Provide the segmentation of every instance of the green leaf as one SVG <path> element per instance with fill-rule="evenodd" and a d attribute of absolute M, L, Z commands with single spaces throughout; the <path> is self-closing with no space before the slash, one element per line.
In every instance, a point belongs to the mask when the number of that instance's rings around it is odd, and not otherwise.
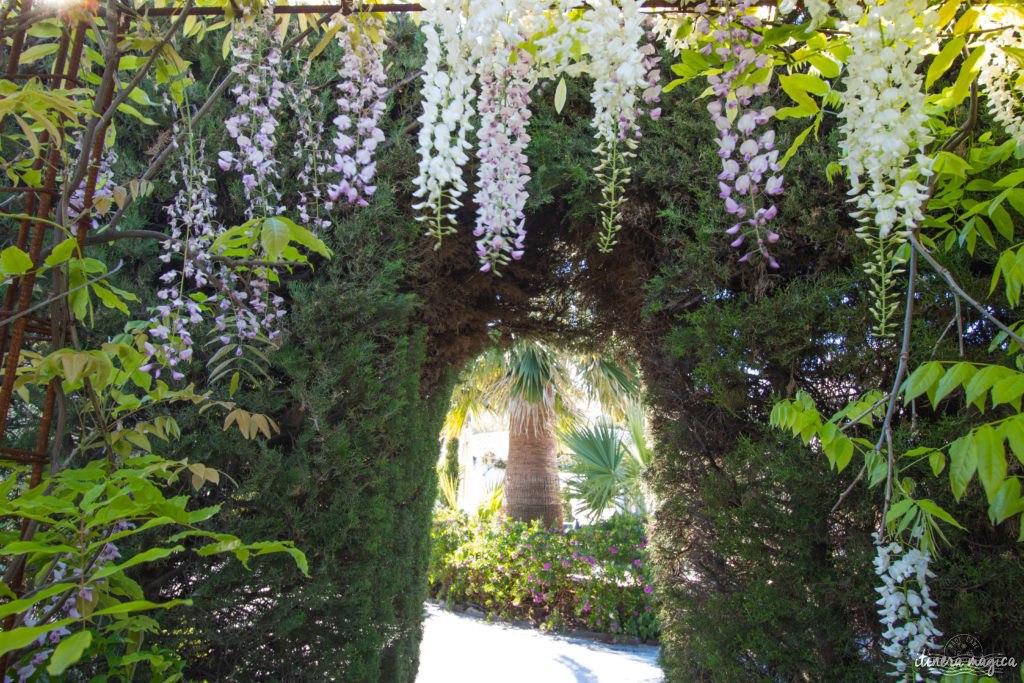
<path fill-rule="evenodd" d="M 62 639 L 55 649 L 47 666 L 47 672 L 51 675 L 61 675 L 71 665 L 79 661 L 85 649 L 92 643 L 92 633 L 88 630 L 82 630 Z"/>
<path fill-rule="evenodd" d="M 814 114 L 820 109 L 814 99 L 810 97 L 798 78 L 794 75 L 780 75 L 779 80 L 784 91 L 804 110 Z"/>
<path fill-rule="evenodd" d="M 979 410 L 984 411 L 986 396 L 987 393 L 994 383 L 1012 371 L 1004 367 L 996 365 L 990 365 L 984 367 L 974 375 L 966 387 L 966 399 L 968 403 L 973 403 Z"/>
<path fill-rule="evenodd" d="M 904 403 L 905 405 L 918 396 L 931 390 L 936 384 L 945 374 L 941 363 L 935 362 L 927 362 L 919 366 L 905 381 L 901 389 L 904 393 Z"/>
<path fill-rule="evenodd" d="M 915 501 L 911 498 L 907 497 L 898 501 L 890 507 L 885 520 L 886 524 L 890 524 L 896 519 L 901 517 L 914 505 Z"/>
<path fill-rule="evenodd" d="M 975 437 L 978 475 L 990 502 L 1005 478 L 1007 467 L 1003 441 L 997 430 L 986 424 L 975 432 Z"/>
<path fill-rule="evenodd" d="M 1017 403 L 1024 392 L 1024 373 L 1014 372 L 1009 376 L 998 381 L 993 385 L 992 392 L 992 397 L 993 405 L 997 405 L 1003 403 Z"/>
<path fill-rule="evenodd" d="M 945 45 L 937 56 L 932 61 L 927 73 L 925 88 L 928 89 L 939 78 L 947 71 L 964 46 L 966 39 L 962 36 L 956 36 Z"/>
<path fill-rule="evenodd" d="M 91 616 L 117 615 L 143 611 L 148 611 L 156 609 L 167 609 L 179 605 L 192 605 L 192 600 L 175 599 L 170 601 L 162 603 L 157 603 L 145 600 L 135 600 L 117 604 L 94 612 Z"/>
<path fill-rule="evenodd" d="M 788 76 L 791 82 L 796 84 L 802 89 L 815 95 L 822 96 L 829 92 L 830 88 L 829 84 L 819 77 L 808 73 L 795 73 Z"/>
<path fill-rule="evenodd" d="M 852 441 L 848 438 L 844 436 L 833 441 L 831 450 L 833 451 L 835 464 L 838 472 L 841 472 L 849 463 L 852 458 L 854 451 L 854 447 Z"/>
<path fill-rule="evenodd" d="M 152 119 L 144 115 L 133 106 L 126 103 L 123 103 L 118 106 L 118 111 L 131 115 L 146 125 L 156 125 L 156 122 Z"/>
<path fill-rule="evenodd" d="M 1003 429 L 1004 435 L 1011 449 L 1021 463 L 1024 464 L 1024 415 L 1018 414 L 1006 420 L 1003 424 Z"/>
<path fill-rule="evenodd" d="M 30 598 L 18 599 L 3 603 L 0 607 L 0 619 L 26 610 L 33 605 L 44 601 L 53 596 L 78 586 L 74 583 L 60 583 L 45 589 Z"/>
<path fill-rule="evenodd" d="M 567 94 L 567 88 L 564 75 L 559 81 L 556 87 L 554 99 L 554 106 L 557 113 L 561 113 L 565 103 Z"/>
<path fill-rule="evenodd" d="M 44 264 L 51 267 L 69 260 L 77 247 L 77 240 L 74 238 L 67 238 L 58 244 L 44 261 Z"/>
<path fill-rule="evenodd" d="M 178 545 L 170 548 L 152 548 L 132 557 L 125 562 L 118 565 L 108 565 L 99 570 L 96 574 L 91 577 L 91 581 L 97 581 L 108 576 L 121 572 L 130 567 L 140 564 L 155 561 L 166 557 L 178 551 L 183 550 L 183 546 Z"/>
<path fill-rule="evenodd" d="M 75 622 L 77 620 L 68 618 L 38 626 L 18 628 L 11 631 L 0 632 L 0 655 L 26 647 L 40 637 L 55 629 L 63 627 Z"/>
<path fill-rule="evenodd" d="M 28 254 L 16 246 L 11 246 L 0 252 L 0 266 L 7 275 L 19 275 L 28 271 L 33 267 L 33 263 Z"/>
<path fill-rule="evenodd" d="M 938 450 L 934 450 L 929 456 L 929 463 L 934 474 L 938 476 L 945 467 L 946 462 L 944 454 Z"/>
<path fill-rule="evenodd" d="M 112 291 L 100 283 L 93 283 L 92 288 L 105 307 L 112 309 L 118 310 L 127 315 L 129 312 L 127 305 Z"/>
<path fill-rule="evenodd" d="M 950 465 L 949 469 L 951 485 L 955 498 L 959 501 L 977 468 L 977 456 L 974 439 L 968 435 L 960 438 L 953 442 L 950 447 Z"/>
<path fill-rule="evenodd" d="M 290 236 L 290 232 L 285 222 L 275 217 L 269 217 L 262 222 L 261 229 L 261 243 L 266 254 L 270 261 L 278 260 L 289 242 Z"/>
<path fill-rule="evenodd" d="M 797 135 L 797 136 L 779 163 L 780 167 L 785 168 L 789 160 L 793 157 L 805 140 L 810 132 L 815 128 L 816 123 L 813 123 Z"/>
<path fill-rule="evenodd" d="M 19 58 L 19 64 L 27 64 L 36 61 L 56 52 L 59 47 L 57 43 L 41 43 L 33 46 L 23 51 Z"/>
<path fill-rule="evenodd" d="M 319 239 L 311 232 L 305 228 L 284 217 L 277 218 L 282 221 L 288 226 L 290 239 L 325 257 L 330 258 L 332 254 L 323 241 Z"/>
<path fill-rule="evenodd" d="M 927 513 L 961 529 L 964 529 L 949 513 L 932 501 L 927 499 L 917 501 L 918 506 Z"/>
<path fill-rule="evenodd" d="M 932 398 L 933 406 L 938 403 L 956 388 L 969 382 L 978 371 L 973 364 L 963 362 L 954 363 L 947 371 L 939 382 L 935 393 Z"/>
<path fill-rule="evenodd" d="M 1014 514 L 1024 511 L 1024 503 L 1021 499 L 1021 488 L 1019 478 L 1011 477 L 1004 480 L 1002 484 L 992 497 L 989 507 L 989 515 L 994 524 L 998 524 Z"/>
<path fill-rule="evenodd" d="M 945 104 L 954 106 L 958 105 L 966 98 L 970 91 L 971 84 L 974 80 L 979 69 L 978 62 L 984 54 L 986 48 L 984 44 L 974 49 L 968 58 L 965 60 L 957 79 L 952 89 L 949 100 Z"/>

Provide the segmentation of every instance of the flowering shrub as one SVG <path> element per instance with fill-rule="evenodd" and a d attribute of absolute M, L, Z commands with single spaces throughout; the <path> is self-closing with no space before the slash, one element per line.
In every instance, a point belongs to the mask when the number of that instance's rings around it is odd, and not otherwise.
<path fill-rule="evenodd" d="M 648 573 L 648 557 L 643 520 L 629 515 L 620 515 L 599 524 L 564 531 L 542 528 L 539 522 L 527 523 L 496 517 L 468 517 L 463 513 L 446 510 L 436 512 L 432 532 L 433 550 L 429 574 L 433 596 L 480 605 L 493 614 L 520 619 L 529 619 L 549 629 L 580 628 L 647 639 L 658 636 L 659 630 L 655 616 L 655 597 Z"/>

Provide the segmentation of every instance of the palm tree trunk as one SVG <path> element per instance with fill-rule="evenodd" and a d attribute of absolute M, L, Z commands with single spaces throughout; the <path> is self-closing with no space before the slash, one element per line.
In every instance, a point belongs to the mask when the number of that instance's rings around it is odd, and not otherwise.
<path fill-rule="evenodd" d="M 522 401 L 514 401 L 511 407 L 507 469 L 504 477 L 502 513 L 513 519 L 527 521 L 542 519 L 546 527 L 562 527 L 562 513 L 556 457 L 557 453 L 556 441 L 553 428 L 553 416 L 549 406 L 539 408 Z"/>

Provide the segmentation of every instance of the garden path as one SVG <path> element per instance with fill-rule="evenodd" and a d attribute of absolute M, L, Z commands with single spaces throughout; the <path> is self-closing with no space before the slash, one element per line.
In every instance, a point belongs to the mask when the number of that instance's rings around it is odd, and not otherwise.
<path fill-rule="evenodd" d="M 658 648 L 653 646 L 612 645 L 581 638 L 547 634 L 533 629 L 498 623 L 491 623 L 468 615 L 445 611 L 433 604 L 427 604 L 417 683 L 495 683 L 528 681 L 532 683 L 655 683 L 664 679 L 657 662 Z"/>

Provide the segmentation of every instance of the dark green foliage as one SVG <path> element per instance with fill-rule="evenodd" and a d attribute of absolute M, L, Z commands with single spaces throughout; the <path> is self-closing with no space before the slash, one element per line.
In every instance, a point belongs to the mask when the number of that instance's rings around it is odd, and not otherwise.
<path fill-rule="evenodd" d="M 458 458 L 459 442 L 458 438 L 451 438 L 446 442 L 445 449 L 445 459 L 443 467 L 443 471 L 452 482 L 459 482 L 459 462 Z"/>
<path fill-rule="evenodd" d="M 431 593 L 448 601 L 473 603 L 494 614 L 513 619 L 529 619 L 551 630 L 582 628 L 622 636 L 631 636 L 646 640 L 658 636 L 654 592 L 650 582 L 644 520 L 632 515 L 619 515 L 597 524 L 569 530 L 544 529 L 539 519 L 531 523 L 488 517 L 469 518 L 463 513 L 445 510 L 435 513 L 432 535 L 433 549 L 430 566 Z"/>

